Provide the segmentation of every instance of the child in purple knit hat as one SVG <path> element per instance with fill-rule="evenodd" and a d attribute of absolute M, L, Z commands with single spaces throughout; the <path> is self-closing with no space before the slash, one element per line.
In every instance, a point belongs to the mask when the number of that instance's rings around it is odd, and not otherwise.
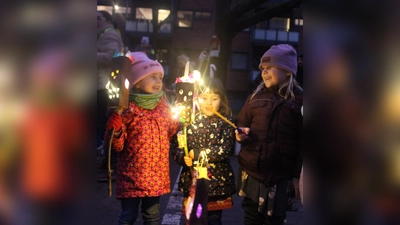
<path fill-rule="evenodd" d="M 286 43 L 272 46 L 261 58 L 259 66 L 263 81 L 247 99 L 237 118 L 237 127 L 243 129 L 241 133 L 236 132 L 236 140 L 242 145 L 238 156 L 239 166 L 238 195 L 243 197 L 242 207 L 245 213 L 244 224 L 264 224 L 283 225 L 286 215 L 285 213 L 290 189 L 295 189 L 297 198 L 299 194 L 299 180 L 303 159 L 302 155 L 303 137 L 303 118 L 301 112 L 301 108 L 303 104 L 303 91 L 295 79 L 297 68 L 297 54 L 295 49 Z"/>

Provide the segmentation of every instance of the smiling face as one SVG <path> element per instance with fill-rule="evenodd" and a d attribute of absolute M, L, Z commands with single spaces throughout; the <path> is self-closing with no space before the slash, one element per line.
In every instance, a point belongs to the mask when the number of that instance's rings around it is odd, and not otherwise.
<path fill-rule="evenodd" d="M 262 66 L 262 76 L 265 86 L 268 88 L 272 87 L 277 86 L 284 83 L 289 77 L 288 72 L 287 72 L 284 70 L 274 66 Z"/>
<path fill-rule="evenodd" d="M 148 94 L 153 94 L 157 93 L 161 91 L 163 86 L 162 80 L 163 78 L 163 74 L 161 73 L 152 73 L 141 80 L 135 84 L 135 88 L 139 90 L 141 93 Z"/>
<path fill-rule="evenodd" d="M 208 116 L 210 116 L 214 115 L 213 109 L 215 111 L 217 111 L 218 112 L 220 108 L 221 104 L 221 99 L 219 95 L 217 94 L 212 93 L 214 92 L 208 93 L 207 92 L 200 95 L 199 96 L 199 101 L 200 109 L 202 113 Z M 211 107 L 213 110 L 208 109 L 206 108 Z"/>

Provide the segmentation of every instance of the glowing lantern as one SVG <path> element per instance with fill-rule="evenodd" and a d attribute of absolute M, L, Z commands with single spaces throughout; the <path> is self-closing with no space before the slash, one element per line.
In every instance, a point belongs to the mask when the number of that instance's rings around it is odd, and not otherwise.
<path fill-rule="evenodd" d="M 129 101 L 129 86 L 130 86 L 128 78 L 129 78 L 131 69 L 131 58 L 124 56 L 119 56 L 112 59 L 112 64 L 111 66 L 112 70 L 110 75 L 110 79 L 105 88 L 108 89 L 109 101 L 108 106 L 112 108 L 127 108 Z"/>

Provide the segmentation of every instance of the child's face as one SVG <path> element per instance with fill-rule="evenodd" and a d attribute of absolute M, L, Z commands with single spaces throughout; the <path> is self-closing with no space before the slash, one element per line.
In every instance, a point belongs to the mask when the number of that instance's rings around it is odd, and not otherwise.
<path fill-rule="evenodd" d="M 218 94 L 210 93 L 204 93 L 198 96 L 199 101 L 200 109 L 202 113 L 208 116 L 211 116 L 215 113 L 211 110 L 208 110 L 207 107 L 211 107 L 213 110 L 218 112 L 219 109 L 221 104 L 221 99 L 219 95 Z"/>
<path fill-rule="evenodd" d="M 262 69 L 262 76 L 265 86 L 268 88 L 272 87 L 277 86 L 285 82 L 288 78 L 287 72 L 284 70 L 274 66 L 263 66 Z"/>
<path fill-rule="evenodd" d="M 152 74 L 147 76 L 143 79 L 136 83 L 135 86 L 141 93 L 148 94 L 153 94 L 157 93 L 161 91 L 163 86 L 162 80 L 163 78 L 163 74 L 159 73 L 154 73 Z"/>

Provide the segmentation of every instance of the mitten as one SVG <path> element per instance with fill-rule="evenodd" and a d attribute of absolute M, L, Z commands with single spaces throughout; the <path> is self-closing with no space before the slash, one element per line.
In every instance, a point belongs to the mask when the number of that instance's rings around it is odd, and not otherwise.
<path fill-rule="evenodd" d="M 184 156 L 184 161 L 187 166 L 190 167 L 193 165 L 193 161 L 192 158 L 188 157 L 189 156 Z"/>
<path fill-rule="evenodd" d="M 120 115 L 116 113 L 113 113 L 109 118 L 107 123 L 106 125 L 106 129 L 111 130 L 114 128 L 114 131 L 117 132 L 122 128 L 122 123 L 123 125 L 122 119 Z"/>

